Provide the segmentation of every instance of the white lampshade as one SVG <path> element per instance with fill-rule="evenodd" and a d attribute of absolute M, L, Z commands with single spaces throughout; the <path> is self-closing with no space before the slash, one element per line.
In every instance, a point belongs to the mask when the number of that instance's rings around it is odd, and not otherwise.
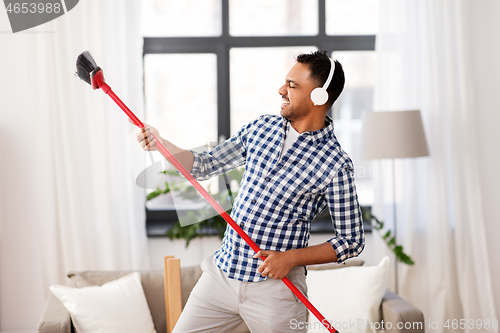
<path fill-rule="evenodd" d="M 372 112 L 367 112 L 363 114 L 361 157 L 364 159 L 386 159 L 405 158 L 429 156 L 429 152 L 427 144 L 424 130 L 419 109 L 412 111 Z"/>

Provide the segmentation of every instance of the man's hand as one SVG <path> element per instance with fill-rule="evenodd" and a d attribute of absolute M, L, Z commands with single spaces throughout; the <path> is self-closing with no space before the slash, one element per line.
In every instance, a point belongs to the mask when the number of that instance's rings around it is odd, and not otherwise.
<path fill-rule="evenodd" d="M 145 127 L 143 128 L 139 128 L 136 133 L 137 140 L 138 142 L 145 151 L 155 151 L 159 149 L 155 146 L 157 141 L 153 138 L 153 134 L 158 140 L 162 140 L 161 139 L 160 135 L 157 129 L 145 123 L 144 122 Z M 133 123 L 129 118 L 129 122 Z"/>
<path fill-rule="evenodd" d="M 267 250 L 262 250 L 255 254 L 253 258 L 263 257 L 263 256 L 267 257 L 258 270 L 264 277 L 267 276 L 276 279 L 282 279 L 288 274 L 293 267 L 298 266 L 336 262 L 337 258 L 336 252 L 330 243 L 327 242 L 303 248 L 293 249 L 284 252 L 280 252 Z"/>
<path fill-rule="evenodd" d="M 267 250 L 261 250 L 252 257 L 254 258 L 267 257 L 265 261 L 262 263 L 258 269 L 262 276 L 267 277 L 265 276 L 275 279 L 281 279 L 285 277 L 295 265 L 293 261 L 293 256 L 288 252 L 290 251 L 282 252 Z"/>

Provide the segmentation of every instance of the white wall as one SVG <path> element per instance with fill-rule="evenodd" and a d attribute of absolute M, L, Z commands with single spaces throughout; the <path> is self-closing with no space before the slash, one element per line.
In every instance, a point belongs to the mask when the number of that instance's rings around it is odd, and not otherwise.
<path fill-rule="evenodd" d="M 468 15 L 474 29 L 469 32 L 470 50 L 472 58 L 472 64 L 471 69 L 474 73 L 474 104 L 477 111 L 476 126 L 481 183 L 484 212 L 486 223 L 487 241 L 495 303 L 497 310 L 497 318 L 500 318 L 500 243 L 498 239 L 500 232 L 500 212 L 499 208 L 500 190 L 500 97 L 500 40 L 499 36 L 500 28 L 500 22 L 497 17 L 500 12 L 500 0 L 483 0 L 479 2 L 470 2 L 470 8 Z"/>

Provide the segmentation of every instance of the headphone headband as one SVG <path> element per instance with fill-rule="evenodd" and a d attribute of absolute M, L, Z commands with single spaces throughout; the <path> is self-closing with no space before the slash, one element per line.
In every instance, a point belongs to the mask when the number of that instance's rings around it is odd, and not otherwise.
<path fill-rule="evenodd" d="M 316 106 L 318 105 L 322 105 L 326 104 L 329 98 L 328 92 L 327 91 L 328 87 L 330 84 L 334 74 L 335 70 L 335 62 L 333 59 L 329 58 L 331 63 L 331 66 L 329 74 L 326 81 L 322 87 L 320 89 L 320 87 L 313 89 L 310 96 L 312 101 Z"/>
<path fill-rule="evenodd" d="M 330 84 L 333 77 L 333 76 L 335 69 L 335 61 L 333 59 L 329 58 L 331 62 L 331 66 L 329 74 L 326 81 L 323 86 L 323 90 L 324 88 L 326 90 Z"/>

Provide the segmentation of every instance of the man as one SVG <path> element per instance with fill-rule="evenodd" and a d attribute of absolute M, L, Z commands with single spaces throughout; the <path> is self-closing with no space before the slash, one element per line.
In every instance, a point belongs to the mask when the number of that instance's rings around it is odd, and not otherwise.
<path fill-rule="evenodd" d="M 344 74 L 340 63 L 336 62 L 333 78 L 328 88 L 328 101 L 323 105 L 314 105 L 310 96 L 313 89 L 324 86 L 333 64 L 324 51 L 297 55 L 297 61 L 286 76 L 286 82 L 278 91 L 283 98 L 280 115 L 264 115 L 244 126 L 233 136 L 210 152 L 198 153 L 180 149 L 164 139 L 160 139 L 196 179 L 205 180 L 245 164 L 245 172 L 231 216 L 262 250 L 256 254 L 229 225 L 221 248 L 202 262 L 203 274 L 193 291 L 173 332 L 231 332 L 244 320 L 252 332 L 291 332 L 290 321 L 306 322 L 306 308 L 279 279 L 287 276 L 303 294 L 307 294 L 305 265 L 343 261 L 360 254 L 364 247 L 364 235 L 361 215 L 355 187 L 352 161 L 341 148 L 333 132 L 333 121 L 326 113 L 343 90 Z M 327 207 L 330 211 L 336 236 L 319 245 L 308 246 L 311 221 Z M 151 134 L 161 138 L 155 129 L 149 126 L 138 132 L 138 141 L 145 150 L 157 150 Z M 261 256 L 268 257 L 263 263 Z"/>

